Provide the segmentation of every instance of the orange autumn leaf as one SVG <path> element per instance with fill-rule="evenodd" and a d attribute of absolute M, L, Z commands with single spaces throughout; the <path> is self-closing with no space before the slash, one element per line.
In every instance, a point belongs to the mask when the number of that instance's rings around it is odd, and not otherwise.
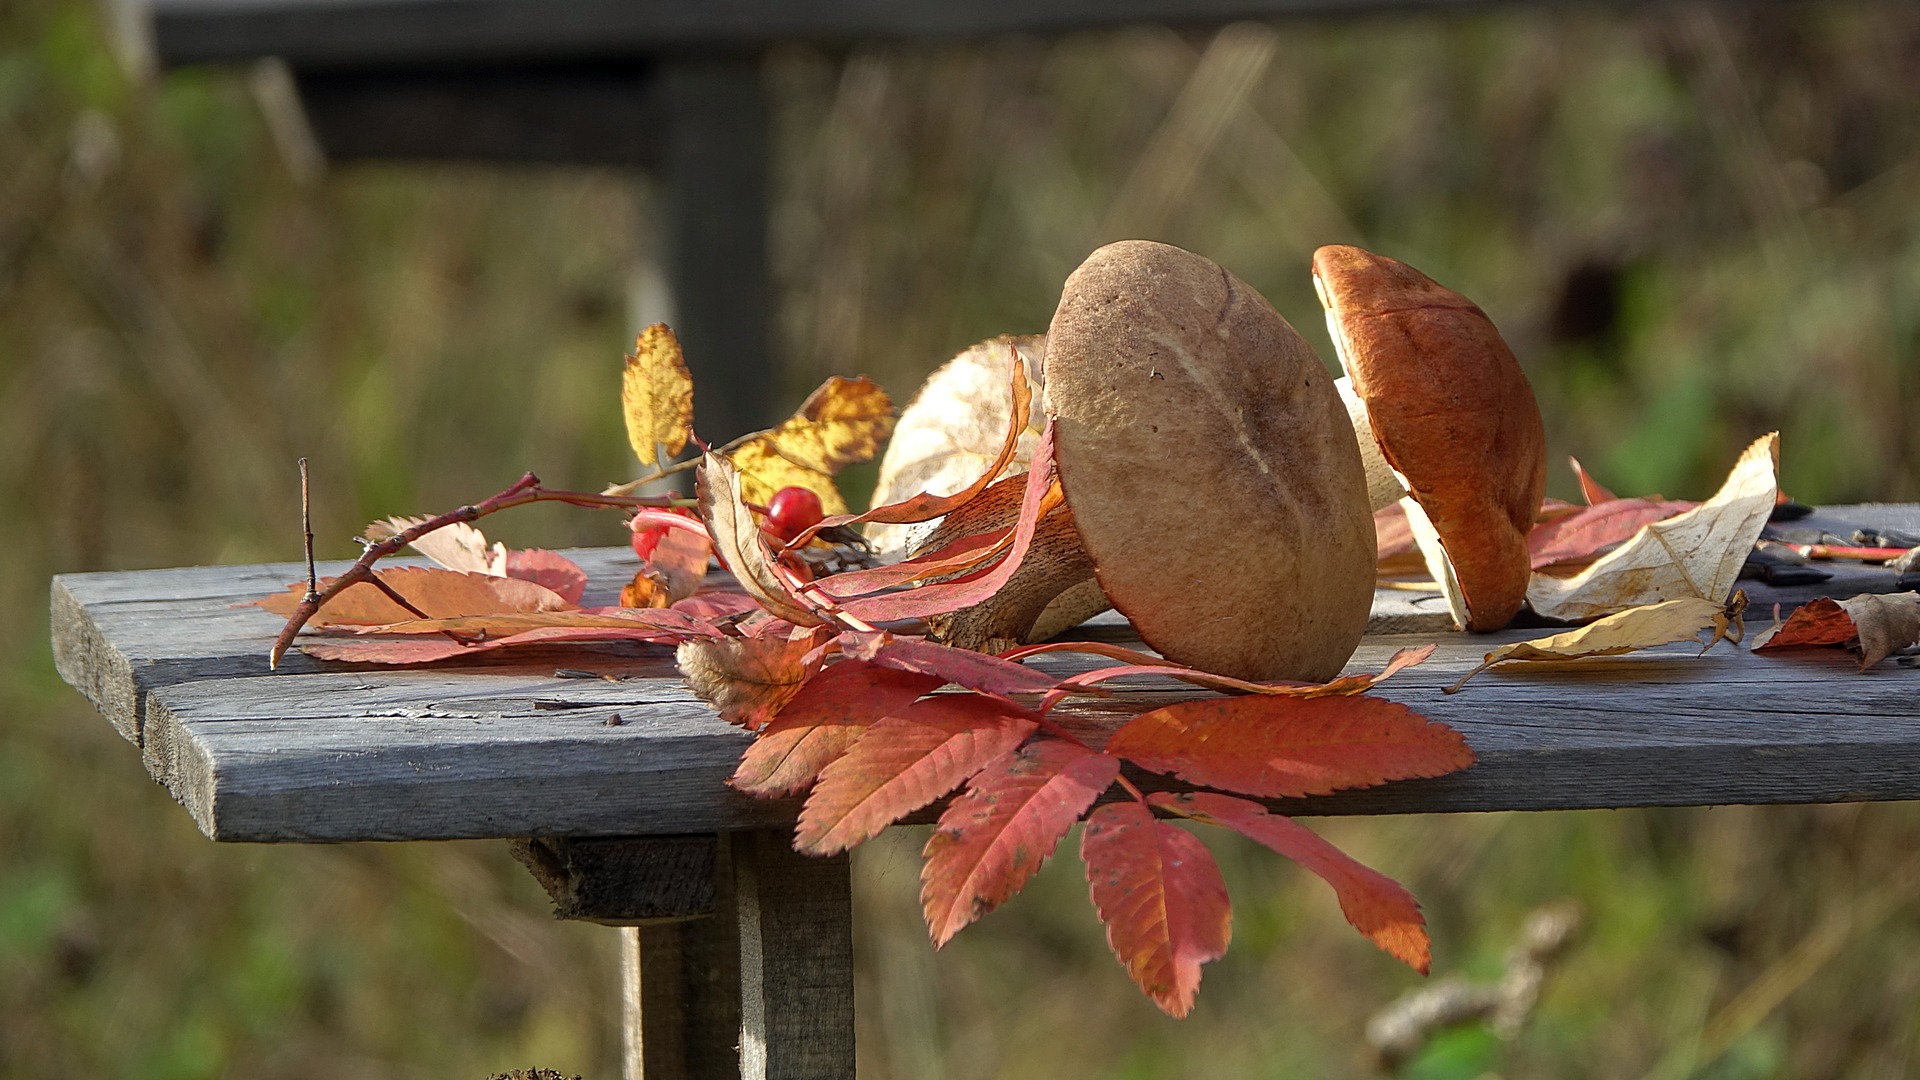
<path fill-rule="evenodd" d="M 658 447 L 663 447 L 670 458 L 685 447 L 692 433 L 693 383 L 676 336 L 665 324 L 655 323 L 639 333 L 634 352 L 627 356 L 622 379 L 622 410 L 631 447 L 642 464 L 651 465 L 660 463 Z"/>
<path fill-rule="evenodd" d="M 428 567 L 404 567 L 379 570 L 375 576 L 431 619 L 513 613 L 572 611 L 574 605 L 552 590 L 531 581 Z M 308 622 L 310 626 L 384 625 L 416 620 L 416 614 L 405 609 L 371 583 L 352 584 L 332 599 Z M 294 583 L 288 591 L 256 601 L 255 605 L 284 618 L 293 615 L 306 591 L 305 583 Z"/>
<path fill-rule="evenodd" d="M 1617 500 L 1618 496 L 1592 478 L 1577 458 L 1569 456 L 1568 461 L 1581 489 L 1583 497 L 1589 506 Z"/>
<path fill-rule="evenodd" d="M 1155 819 L 1145 805 L 1130 800 L 1102 807 L 1089 816 L 1081 842 L 1093 903 L 1107 930 L 1108 944 L 1134 981 L 1163 1011 L 1177 1018 L 1189 1013 L 1198 991 L 1203 965 L 1224 955 L 1231 937 L 1230 908 L 1223 877 L 1207 849 L 1198 839 L 1178 827 Z"/>
<path fill-rule="evenodd" d="M 872 724 L 847 753 L 824 768 L 801 813 L 795 832 L 795 850 L 826 856 L 844 851 L 878 834 L 897 819 L 943 796 L 989 762 L 1017 746 L 1037 725 L 1009 704 L 969 693 L 929 697 Z"/>
<path fill-rule="evenodd" d="M 1178 794 L 1158 793 L 1149 797 L 1150 805 L 1194 820 L 1229 828 L 1291 859 L 1332 886 L 1346 920 L 1381 949 L 1424 975 L 1430 970 L 1430 944 L 1418 902 L 1403 886 L 1353 859 L 1316 834 L 1285 817 L 1272 814 L 1257 803 L 1209 792 Z"/>
<path fill-rule="evenodd" d="M 1115 733 L 1105 749 L 1148 770 L 1175 775 L 1194 784 L 1265 797 L 1297 797 L 1376 785 L 1391 780 L 1443 775 L 1472 765 L 1475 757 L 1457 731 L 1422 717 L 1399 703 L 1365 695 L 1312 697 L 1252 696 L 1185 701 L 1140 714 Z"/>
<path fill-rule="evenodd" d="M 679 644 L 674 659 L 690 688 L 716 709 L 723 719 L 752 731 L 761 728 L 792 700 L 820 666 L 820 657 L 813 654 L 819 641 L 809 632 L 796 632 L 789 636 L 694 638 Z"/>
<path fill-rule="evenodd" d="M 1040 868 L 1079 817 L 1118 776 L 1119 759 L 1061 739 L 1042 739 L 991 762 L 969 780 L 967 793 L 951 802 L 923 851 L 921 906 L 935 947 L 942 946 L 960 930 L 1016 894 Z"/>
<path fill-rule="evenodd" d="M 810 395 L 793 416 L 772 429 L 744 437 L 719 451 L 740 472 L 742 496 L 748 502 L 765 506 L 783 486 L 805 487 L 820 496 L 825 515 L 845 514 L 846 504 L 832 478 L 843 466 L 873 459 L 891 433 L 895 410 L 885 391 L 865 376 L 852 379 L 834 376 Z"/>
<path fill-rule="evenodd" d="M 817 672 L 763 729 L 744 755 L 729 783 L 737 789 L 763 797 L 791 795 L 814 783 L 821 769 L 844 754 L 872 724 L 887 715 L 896 714 L 943 683 L 940 677 L 878 667 L 859 660 L 843 660 Z"/>

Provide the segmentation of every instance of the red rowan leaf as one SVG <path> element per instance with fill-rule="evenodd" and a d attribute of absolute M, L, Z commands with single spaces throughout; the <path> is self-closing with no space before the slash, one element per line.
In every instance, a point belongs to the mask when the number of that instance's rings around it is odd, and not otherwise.
<path fill-rule="evenodd" d="M 1585 500 L 1590 506 L 1617 500 L 1617 496 L 1592 478 L 1576 458 L 1569 456 L 1568 461 L 1575 474 Z"/>
<path fill-rule="evenodd" d="M 685 530 L 667 529 L 659 539 L 646 564 L 664 578 L 670 603 L 676 603 L 694 595 L 705 581 L 713 546 L 708 537 Z"/>
<path fill-rule="evenodd" d="M 795 834 L 795 849 L 810 854 L 831 855 L 866 841 L 903 816 L 943 796 L 990 761 L 1017 746 L 1038 726 L 1005 703 L 971 693 L 929 697 L 872 724 L 848 752 L 825 767 L 801 812 Z"/>
<path fill-rule="evenodd" d="M 406 621 L 376 626 L 354 627 L 352 633 L 371 635 L 409 635 L 450 634 L 474 638 L 502 638 L 536 629 L 555 628 L 622 631 L 636 630 L 657 631 L 688 636 L 718 636 L 720 632 L 713 623 L 690 612 L 672 609 L 597 608 L 546 612 L 492 614 Z M 626 635 L 614 633 L 608 640 L 618 639 Z"/>
<path fill-rule="evenodd" d="M 1230 908 L 1224 881 L 1211 855 L 1198 839 L 1176 826 L 1157 820 L 1141 803 L 1129 801 L 1101 807 L 1088 818 L 1081 842 L 1093 903 L 1106 928 L 1109 945 L 1137 985 L 1167 1014 L 1182 1018 L 1190 1011 L 1199 987 L 1201 966 L 1224 955 L 1231 937 Z"/>
<path fill-rule="evenodd" d="M 1696 507 L 1696 503 L 1648 498 L 1630 498 L 1598 502 L 1551 522 L 1534 526 L 1528 537 L 1531 565 L 1536 570 L 1551 566 L 1576 566 L 1590 562 L 1598 556 L 1632 538 L 1644 526 L 1676 516 Z"/>
<path fill-rule="evenodd" d="M 735 788 L 764 798 L 791 795 L 811 785 L 825 766 L 845 753 L 871 724 L 885 716 L 900 713 L 919 698 L 942 685 L 941 678 L 879 667 L 857 660 L 844 660 L 826 667 L 812 677 L 761 732 L 746 752 L 730 782 Z"/>
<path fill-rule="evenodd" d="M 1346 920 L 1385 952 L 1425 975 L 1430 969 L 1430 943 L 1417 900 L 1400 884 L 1355 860 L 1313 832 L 1250 801 L 1213 793 L 1200 792 L 1177 795 L 1161 792 L 1148 797 L 1151 805 L 1191 819 L 1230 828 L 1296 862 L 1333 887 Z"/>
<path fill-rule="evenodd" d="M 1013 529 L 1003 528 L 987 533 L 963 537 L 932 552 L 896 563 L 863 570 L 849 571 L 818 579 L 818 591 L 837 599 L 844 599 L 968 571 L 977 568 L 1011 543 Z"/>
<path fill-rule="evenodd" d="M 672 645 L 684 640 L 687 635 L 680 631 L 636 627 L 632 628 L 546 626 L 507 636 L 469 643 L 441 637 L 396 639 L 378 638 L 337 641 L 306 640 L 300 647 L 305 654 L 319 660 L 392 665 L 413 665 L 474 656 L 498 650 L 541 645 L 627 641 Z"/>
<path fill-rule="evenodd" d="M 760 609 L 757 603 L 746 593 L 729 589 L 710 589 L 670 604 L 671 610 L 685 613 L 694 617 L 713 622 L 727 618 L 741 616 Z"/>
<path fill-rule="evenodd" d="M 763 726 L 798 694 L 804 683 L 820 669 L 816 636 L 809 631 L 786 636 L 696 638 L 681 643 L 676 650 L 676 664 L 691 689 L 729 722 L 755 731 Z"/>
<path fill-rule="evenodd" d="M 932 675 L 968 689 L 991 694 L 1041 693 L 1052 688 L 1058 683 L 1054 677 L 1021 664 L 991 655 L 934 643 L 918 637 L 899 637 L 883 631 L 876 633 L 846 632 L 837 638 L 845 654 L 886 667 Z"/>
<path fill-rule="evenodd" d="M 575 605 L 550 589 L 530 581 L 430 567 L 401 567 L 376 571 L 376 576 L 430 618 L 570 610 Z M 418 617 L 392 600 L 373 584 L 364 582 L 350 586 L 329 601 L 309 622 L 309 626 L 382 625 L 414 620 Z M 306 591 L 305 582 L 289 585 L 289 591 L 254 602 L 257 606 L 284 618 L 293 615 Z"/>
<path fill-rule="evenodd" d="M 956 579 L 909 590 L 849 600 L 841 605 L 848 613 L 869 623 L 916 618 L 958 610 L 984 601 L 1000 590 L 1018 569 L 1025 557 L 1041 518 L 1064 500 L 1053 469 L 1053 432 L 1050 424 L 1041 436 L 1033 457 L 1012 548 L 993 566 Z"/>
<path fill-rule="evenodd" d="M 1288 681 L 1252 682 L 1188 667 L 1168 664 L 1128 664 L 1089 671 L 1061 681 L 1044 699 L 1049 704 L 1068 694 L 1080 692 L 1104 682 L 1123 677 L 1158 676 L 1169 677 L 1215 689 L 1265 695 L 1305 698 L 1343 696 L 1361 693 L 1401 670 L 1419 664 L 1432 655 L 1437 645 L 1398 649 L 1380 674 L 1364 673 L 1341 677 L 1324 684 L 1301 683 Z"/>
<path fill-rule="evenodd" d="M 1390 780 L 1443 775 L 1471 765 L 1475 757 L 1456 730 L 1425 719 L 1403 705 L 1377 697 L 1354 695 L 1322 697 L 1247 696 L 1183 701 L 1139 715 L 1115 733 L 1105 749 L 1152 771 L 1172 774 L 1195 784 L 1264 797 L 1296 797 L 1376 785 Z"/>
<path fill-rule="evenodd" d="M 533 582 L 545 586 L 564 598 L 568 603 L 577 605 L 581 601 L 587 582 L 587 574 L 578 564 L 554 551 L 542 549 L 508 550 L 505 563 L 505 575 L 511 578 Z"/>
<path fill-rule="evenodd" d="M 1061 739 L 1042 739 L 989 763 L 969 781 L 967 792 L 949 805 L 925 847 L 921 899 L 932 942 L 941 947 L 960 930 L 1016 894 L 1040 868 L 1077 819 L 1118 776 L 1120 760 Z"/>

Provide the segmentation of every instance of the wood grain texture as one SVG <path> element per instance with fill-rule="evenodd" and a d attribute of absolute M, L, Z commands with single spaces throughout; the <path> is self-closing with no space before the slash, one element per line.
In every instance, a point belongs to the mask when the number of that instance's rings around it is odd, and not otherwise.
<path fill-rule="evenodd" d="M 719 720 L 684 688 L 663 648 L 583 649 L 403 671 L 321 664 L 297 653 L 270 674 L 263 657 L 280 620 L 233 604 L 276 591 L 301 575 L 296 564 L 67 575 L 52 586 L 56 664 L 140 750 L 148 769 L 216 840 L 327 841 L 469 837 L 682 835 L 790 826 L 798 802 L 748 799 L 724 785 L 748 737 Z M 1456 696 L 1439 693 L 1497 644 L 1539 634 L 1523 630 L 1493 634 L 1369 635 L 1347 669 L 1378 669 L 1398 646 L 1438 641 L 1434 659 L 1383 684 L 1379 693 L 1462 730 L 1481 761 L 1458 775 L 1275 805 L 1290 813 L 1327 814 L 1908 799 L 1920 794 L 1920 671 L 1886 663 L 1861 676 L 1838 650 L 1768 657 L 1722 646 L 1699 658 L 1683 644 L 1615 658 L 1511 666 L 1480 675 Z M 1061 715 L 1097 736 L 1124 717 L 1194 691 L 1149 680 L 1113 699 L 1070 706 Z M 573 553 L 595 580 L 587 602 L 602 603 L 635 566 L 631 555 L 612 549 Z M 1837 508 L 1828 518 L 1920 530 L 1917 508 Z M 1109 618 L 1075 633 L 1124 642 L 1126 626 Z M 1054 654 L 1037 662 L 1060 673 L 1094 663 Z M 1763 623 L 1776 595 L 1756 586 L 1752 614 Z M 556 668 L 599 670 L 603 679 L 556 678 Z"/>

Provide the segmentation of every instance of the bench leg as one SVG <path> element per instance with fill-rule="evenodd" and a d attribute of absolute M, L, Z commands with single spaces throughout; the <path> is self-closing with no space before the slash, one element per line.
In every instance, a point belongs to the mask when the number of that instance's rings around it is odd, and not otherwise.
<path fill-rule="evenodd" d="M 622 928 L 620 941 L 625 1015 L 626 1077 L 630 1080 L 662 1080 L 685 1077 L 701 1080 L 853 1080 L 854 1030 L 850 876 L 847 856 L 819 860 L 793 852 L 786 832 L 766 831 L 722 836 L 716 868 L 716 912 L 711 918 Z"/>

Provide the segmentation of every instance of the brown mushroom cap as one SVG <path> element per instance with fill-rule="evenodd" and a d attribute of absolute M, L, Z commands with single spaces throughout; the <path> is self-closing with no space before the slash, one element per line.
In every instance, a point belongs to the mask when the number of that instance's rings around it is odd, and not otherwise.
<path fill-rule="evenodd" d="M 1364 633 L 1373 594 L 1373 529 L 1359 453 L 1331 376 L 1314 352 L 1260 294 L 1208 259 L 1164 244 L 1129 240 L 1098 249 L 1069 277 L 1048 334 L 1045 408 L 1055 425 L 1056 454 L 1063 490 L 1103 591 L 1151 646 L 1178 662 L 1244 678 L 1326 680 L 1339 672 Z"/>
<path fill-rule="evenodd" d="M 1489 631 L 1507 625 L 1523 604 L 1531 568 L 1526 543 L 1545 489 L 1545 437 L 1539 409 L 1522 370 L 1492 322 L 1477 305 L 1402 262 L 1348 246 L 1327 246 L 1314 253 L 1313 270 L 1343 366 L 1366 409 L 1378 447 L 1435 528 L 1465 609 L 1464 629 Z"/>

